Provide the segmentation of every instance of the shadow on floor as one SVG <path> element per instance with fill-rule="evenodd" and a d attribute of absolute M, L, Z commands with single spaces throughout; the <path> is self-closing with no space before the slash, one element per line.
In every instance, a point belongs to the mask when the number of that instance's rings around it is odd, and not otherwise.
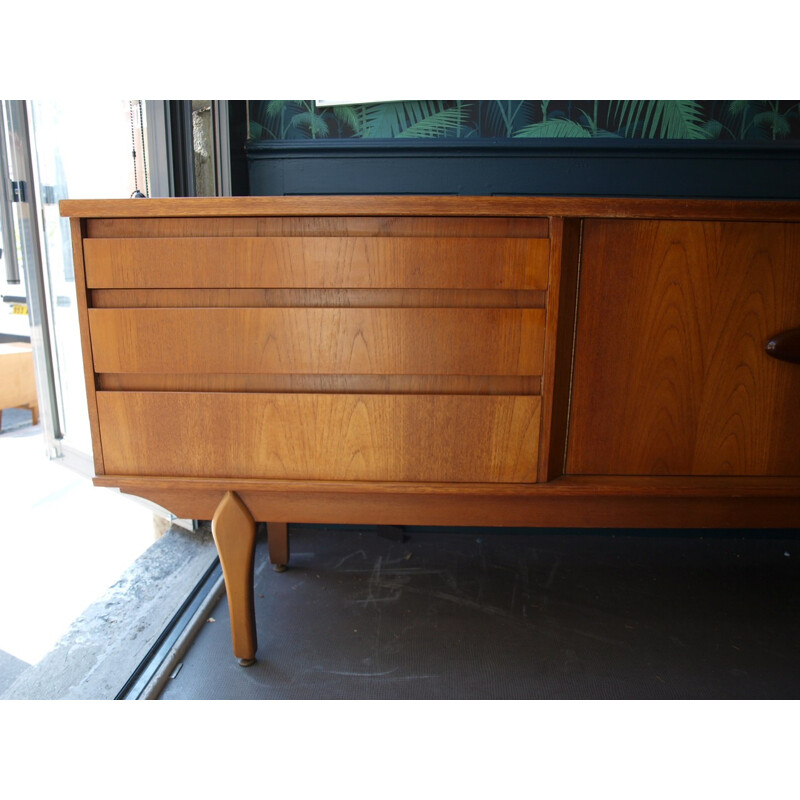
<path fill-rule="evenodd" d="M 258 541 L 256 599 L 259 645 L 257 664 L 242 669 L 232 656 L 227 602 L 222 598 L 162 692 L 161 699 L 689 699 L 800 698 L 800 531 L 747 533 L 547 531 L 497 529 L 406 529 L 406 537 L 389 536 L 381 529 L 291 526 L 291 569 L 279 575 L 268 566 L 265 541 Z"/>

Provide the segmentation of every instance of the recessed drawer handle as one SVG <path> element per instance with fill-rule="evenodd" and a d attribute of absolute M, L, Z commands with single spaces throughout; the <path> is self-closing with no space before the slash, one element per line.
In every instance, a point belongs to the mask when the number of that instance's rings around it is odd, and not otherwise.
<path fill-rule="evenodd" d="M 780 360 L 795 363 L 800 363 L 800 328 L 794 329 L 782 332 L 770 339 L 766 346 L 766 351 L 768 355 Z"/>

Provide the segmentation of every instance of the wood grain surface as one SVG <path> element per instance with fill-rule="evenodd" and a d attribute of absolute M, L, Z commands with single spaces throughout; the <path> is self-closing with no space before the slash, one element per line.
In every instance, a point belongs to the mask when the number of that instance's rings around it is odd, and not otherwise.
<path fill-rule="evenodd" d="M 255 520 L 246 505 L 236 493 L 227 491 L 212 516 L 212 534 L 219 556 L 224 578 L 230 614 L 233 652 L 243 666 L 252 665 L 257 649 L 257 630 L 255 622 L 255 609 L 253 588 L 254 580 L 254 562 L 256 531 Z"/>
<path fill-rule="evenodd" d="M 542 434 L 540 446 L 539 481 L 548 481 L 563 474 L 565 466 L 565 455 L 568 424 L 577 290 L 577 281 L 581 235 L 581 220 L 557 218 L 551 221 L 551 248 L 549 289 L 547 297 L 544 373 L 542 377 Z"/>
<path fill-rule="evenodd" d="M 669 198 L 446 196 L 339 196 L 204 198 L 171 198 L 112 200 L 61 200 L 59 205 L 62 216 L 104 218 L 202 217 L 313 216 L 471 216 L 475 217 L 548 216 L 611 218 L 800 221 L 800 207 L 796 201 L 755 201 Z"/>
<path fill-rule="evenodd" d="M 318 480 L 478 481 L 523 483 L 536 480 L 540 415 L 540 397 L 402 395 L 242 394 L 98 392 L 97 397 L 106 471 L 122 475 L 141 475 Z"/>
<path fill-rule="evenodd" d="M 268 308 L 278 307 L 365 308 L 428 307 L 496 308 L 545 308 L 547 291 L 541 290 L 396 289 L 228 289 L 95 289 L 90 292 L 92 308 L 172 308 L 207 307 Z"/>
<path fill-rule="evenodd" d="M 176 237 L 172 238 L 86 239 L 83 244 L 88 288 L 215 288 L 260 287 L 283 288 L 385 288 L 546 289 L 549 248 L 548 239 L 526 238 L 409 237 L 405 238 L 369 237 Z"/>
<path fill-rule="evenodd" d="M 86 287 L 85 270 L 83 252 L 83 239 L 85 235 L 86 221 L 74 217 L 70 222 L 73 263 L 75 274 L 75 290 L 81 346 L 81 351 L 87 402 L 87 409 L 92 440 L 93 462 L 95 474 L 101 476 L 104 472 L 104 468 L 96 401 L 96 384 L 94 372 L 88 321 L 89 293 Z"/>
<path fill-rule="evenodd" d="M 795 528 L 800 526 L 800 478 L 562 476 L 544 484 L 438 484 L 367 482 L 271 481 L 238 479 L 154 478 L 113 475 L 94 479 L 97 486 L 120 487 L 123 492 L 144 496 L 184 518 L 197 514 L 203 519 L 210 516 L 227 490 L 239 491 L 258 520 L 315 523 L 417 525 L 468 525 L 503 526 L 523 526 L 643 528 L 685 527 L 700 528 Z"/>
<path fill-rule="evenodd" d="M 245 236 L 380 236 L 403 237 L 411 236 L 478 237 L 521 237 L 548 238 L 549 223 L 546 217 L 525 217 L 423 216 L 403 217 L 381 216 L 248 216 L 244 217 L 213 217 L 189 218 L 184 217 L 109 219 L 87 219 L 87 237 L 92 238 Z"/>
<path fill-rule="evenodd" d="M 800 369 L 767 357 L 764 348 L 773 333 L 800 325 L 800 230 L 794 225 L 708 222 L 585 221 L 567 472 L 591 474 L 716 475 L 800 475 Z"/>
<path fill-rule="evenodd" d="M 544 309 L 341 309 L 297 308 L 222 309 L 95 309 L 88 311 L 95 371 L 114 373 L 230 373 L 532 375 L 541 374 L 544 342 Z"/>
<path fill-rule="evenodd" d="M 524 395 L 541 393 L 541 376 L 425 375 L 339 375 L 195 373 L 101 373 L 96 376 L 97 389 L 123 391 L 173 391 L 290 393 L 407 394 Z"/>
<path fill-rule="evenodd" d="M 288 528 L 287 522 L 267 522 L 268 551 L 270 562 L 276 571 L 284 571 L 289 562 L 290 554 L 290 546 Z"/>

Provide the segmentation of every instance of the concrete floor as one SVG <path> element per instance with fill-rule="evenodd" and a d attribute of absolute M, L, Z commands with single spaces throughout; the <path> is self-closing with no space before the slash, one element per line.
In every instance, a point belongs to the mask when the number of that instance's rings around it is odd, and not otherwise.
<path fill-rule="evenodd" d="M 177 565 L 199 558 L 206 565 L 214 556 L 213 543 L 177 532 L 147 557 L 164 525 L 158 526 L 151 509 L 115 491 L 93 487 L 90 479 L 46 458 L 40 426 L 33 427 L 29 410 L 4 410 L 0 446 L 0 485 L 2 489 L 2 520 L 0 528 L 0 697 L 10 691 L 14 697 L 59 697 L 77 693 L 95 697 L 112 696 L 128 676 L 122 664 L 113 665 L 106 657 L 128 636 L 136 636 L 137 646 L 127 645 L 127 660 L 163 620 L 170 617 L 180 600 L 167 593 L 164 607 L 148 606 L 152 621 L 142 620 L 136 606 L 146 607 L 157 583 L 178 572 Z M 104 660 L 111 673 L 104 685 L 85 684 L 84 678 Z M 191 581 L 197 569 L 191 568 L 175 583 L 178 596 L 185 588 L 181 580 Z M 142 630 L 129 629 L 133 620 Z M 38 668 L 49 659 L 51 668 Z M 37 680 L 30 680 L 36 667 Z"/>

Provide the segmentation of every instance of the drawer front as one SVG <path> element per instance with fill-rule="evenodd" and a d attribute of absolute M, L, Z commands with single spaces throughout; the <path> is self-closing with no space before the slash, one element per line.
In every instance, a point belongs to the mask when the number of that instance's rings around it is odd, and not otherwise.
<path fill-rule="evenodd" d="M 536 481 L 540 420 L 540 398 L 536 396 L 489 396 L 188 393 L 182 392 L 97 392 L 97 407 L 106 474 L 199 477 L 354 481 L 529 483 Z"/>
<path fill-rule="evenodd" d="M 87 287 L 92 288 L 220 288 L 255 287 L 278 288 L 378 288 L 545 289 L 547 284 L 549 240 L 532 238 L 415 236 L 393 238 L 362 236 L 294 236 L 242 237 L 203 237 L 88 239 L 83 242 Z"/>
<path fill-rule="evenodd" d="M 352 374 L 541 375 L 544 345 L 544 309 L 350 308 L 184 309 L 93 309 L 89 314 L 95 372 L 124 373 Z"/>

